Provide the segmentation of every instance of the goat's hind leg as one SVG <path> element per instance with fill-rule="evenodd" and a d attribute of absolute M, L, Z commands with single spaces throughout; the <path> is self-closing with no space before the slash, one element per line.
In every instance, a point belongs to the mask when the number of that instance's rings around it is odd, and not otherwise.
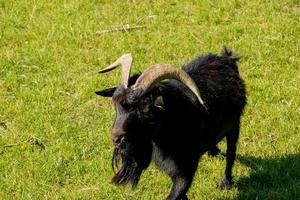
<path fill-rule="evenodd" d="M 233 183 L 232 180 L 232 170 L 236 156 L 236 151 L 237 143 L 239 135 L 239 120 L 238 122 L 233 128 L 226 136 L 227 144 L 226 161 L 226 165 L 225 172 L 220 183 L 218 187 L 219 190 L 228 189 L 230 189 Z"/>
<path fill-rule="evenodd" d="M 221 151 L 217 146 L 213 146 L 210 150 L 209 148 L 208 155 L 211 156 L 217 156 Z"/>
<path fill-rule="evenodd" d="M 192 177 L 174 177 L 173 179 L 172 177 L 173 185 L 171 191 L 168 197 L 167 196 L 167 200 L 188 200 L 186 193 L 190 186 L 192 181 Z"/>

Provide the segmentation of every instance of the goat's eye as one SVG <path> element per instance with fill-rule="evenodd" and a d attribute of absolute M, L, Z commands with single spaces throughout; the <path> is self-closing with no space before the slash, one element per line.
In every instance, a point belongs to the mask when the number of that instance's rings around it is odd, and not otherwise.
<path fill-rule="evenodd" d="M 149 106 L 145 106 L 142 110 L 144 114 L 145 113 L 149 112 Z"/>

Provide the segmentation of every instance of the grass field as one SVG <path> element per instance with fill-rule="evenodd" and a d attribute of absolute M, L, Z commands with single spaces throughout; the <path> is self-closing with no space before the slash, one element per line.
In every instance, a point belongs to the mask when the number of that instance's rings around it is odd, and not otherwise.
<path fill-rule="evenodd" d="M 218 53 L 226 45 L 241 56 L 240 65 L 241 76 L 246 80 L 248 95 L 248 104 L 243 117 L 237 160 L 234 170 L 235 184 L 231 190 L 219 192 L 216 188 L 224 169 L 225 161 L 222 155 L 214 158 L 205 155 L 200 162 L 196 177 L 188 193 L 190 199 L 198 200 L 207 199 L 284 199 L 293 200 L 300 199 L 300 48 L 300 15 L 299 0 L 269 1 L 263 0 L 243 1 L 239 0 L 231 1 L 212 0 L 194 1 L 96 1 L 31 1 L 0 0 L 0 199 L 100 199 L 109 200 L 128 199 L 133 200 L 164 199 L 169 191 L 172 182 L 153 165 L 143 174 L 140 184 L 134 192 L 125 187 L 117 187 L 109 183 L 112 176 L 111 164 L 112 146 L 110 136 L 110 130 L 114 116 L 114 111 L 110 100 L 101 98 L 94 94 L 95 90 L 117 85 L 120 79 L 120 71 L 100 76 L 97 71 L 111 63 L 122 54 L 130 52 L 135 56 L 134 72 L 141 71 L 155 63 L 170 63 L 179 66 L 198 56 L 209 52 Z M 96 35 L 96 31 L 110 28 L 124 24 L 133 24 L 146 25 L 144 29 Z M 225 142 L 218 146 L 225 152 Z"/>

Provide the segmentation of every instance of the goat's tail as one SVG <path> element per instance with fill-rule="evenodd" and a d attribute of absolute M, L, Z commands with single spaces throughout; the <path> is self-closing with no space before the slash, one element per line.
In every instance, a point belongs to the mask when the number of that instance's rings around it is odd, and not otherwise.
<path fill-rule="evenodd" d="M 229 59 L 237 61 L 239 60 L 239 56 L 235 54 L 231 53 L 233 52 L 225 46 L 224 45 L 222 52 L 221 51 L 221 56 L 226 58 Z"/>
<path fill-rule="evenodd" d="M 224 47 L 221 53 L 221 57 L 225 60 L 229 62 L 231 66 L 232 65 L 236 70 L 238 70 L 237 63 L 237 61 L 241 58 L 236 54 L 235 54 L 229 49 L 225 46 Z"/>

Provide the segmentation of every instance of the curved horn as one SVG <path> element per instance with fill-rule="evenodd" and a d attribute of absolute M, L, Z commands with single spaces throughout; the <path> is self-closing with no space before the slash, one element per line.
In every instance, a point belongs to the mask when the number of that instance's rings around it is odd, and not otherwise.
<path fill-rule="evenodd" d="M 121 83 L 126 89 L 128 86 L 128 82 L 130 74 L 132 64 L 133 60 L 131 53 L 128 53 L 123 55 L 112 64 L 109 66 L 105 68 L 98 72 L 101 73 L 105 73 L 115 69 L 116 68 L 120 65 L 122 66 L 122 78 Z"/>
<path fill-rule="evenodd" d="M 144 93 L 148 91 L 157 83 L 163 80 L 168 79 L 175 79 L 180 81 L 183 83 L 194 93 L 201 104 L 204 105 L 204 102 L 201 97 L 199 90 L 197 86 L 193 80 L 184 70 L 177 68 L 176 67 L 172 65 L 161 64 L 157 64 L 152 66 L 142 73 L 140 77 L 137 80 L 134 86 L 133 85 L 133 89 L 142 89 Z"/>

